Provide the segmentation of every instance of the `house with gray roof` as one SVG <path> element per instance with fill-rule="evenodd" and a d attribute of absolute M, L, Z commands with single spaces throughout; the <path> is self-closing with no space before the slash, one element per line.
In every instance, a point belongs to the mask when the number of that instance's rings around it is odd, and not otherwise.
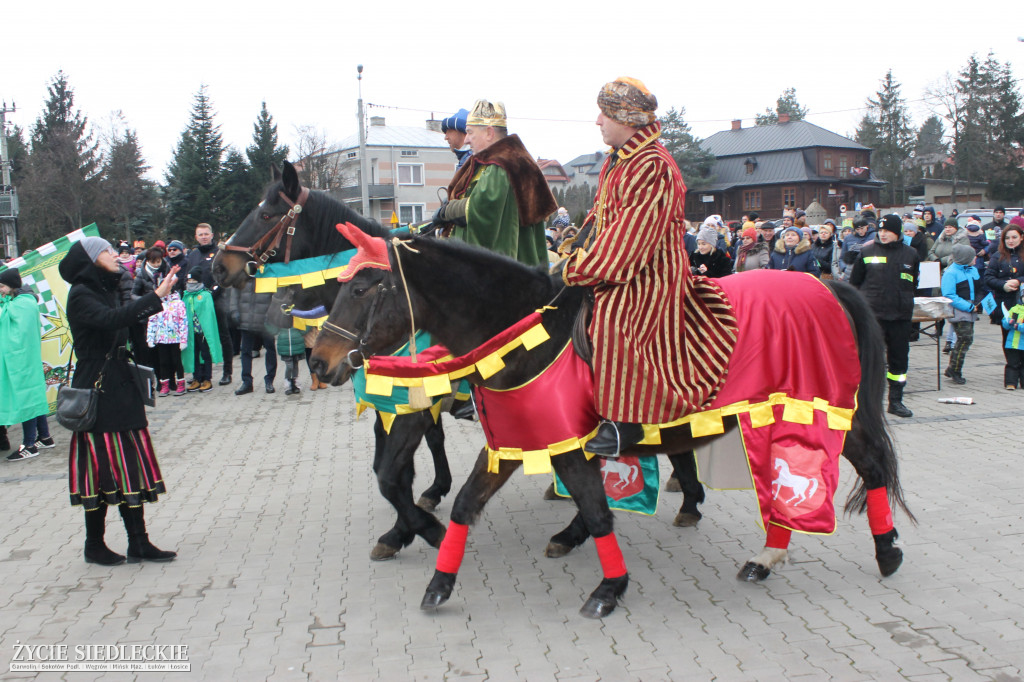
<path fill-rule="evenodd" d="M 806 121 L 791 121 L 783 114 L 777 124 L 744 128 L 740 121 L 733 121 L 732 128 L 712 135 L 702 142 L 702 147 L 716 157 L 709 187 L 688 192 L 686 202 L 687 218 L 700 221 L 708 215 L 719 214 L 729 220 L 737 220 L 744 214 L 755 212 L 768 219 L 781 217 L 785 209 L 805 208 L 815 201 L 822 205 L 830 217 L 837 217 L 843 204 L 853 211 L 856 204 L 878 203 L 879 190 L 885 183 L 874 176 L 870 169 L 871 149 L 856 142 Z"/>
<path fill-rule="evenodd" d="M 440 130 L 440 121 L 429 119 L 424 127 L 387 126 L 385 118 L 374 116 L 367 127 L 368 187 L 371 217 L 387 225 L 394 214 L 401 225 L 416 224 L 428 221 L 440 204 L 438 189 L 447 188 L 456 170 L 456 159 Z M 340 141 L 324 156 L 331 170 L 329 192 L 359 212 L 361 200 L 359 180 L 359 134 L 354 134 Z"/>

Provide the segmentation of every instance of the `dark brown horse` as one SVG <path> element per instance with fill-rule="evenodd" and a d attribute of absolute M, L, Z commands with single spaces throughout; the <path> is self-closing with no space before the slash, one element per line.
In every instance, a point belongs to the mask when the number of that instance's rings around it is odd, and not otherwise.
<path fill-rule="evenodd" d="M 341 287 L 325 329 L 343 332 L 320 334 L 311 359 L 315 372 L 338 385 L 351 376 L 350 353 L 368 358 L 410 333 L 410 308 L 418 328 L 428 331 L 455 356 L 466 354 L 544 305 L 543 324 L 551 340 L 528 352 L 520 346 L 503 357 L 504 369 L 486 379 L 475 373 L 466 377 L 475 385 L 501 390 L 519 386 L 536 377 L 568 342 L 584 294 L 580 288 L 564 288 L 559 277 L 526 267 L 508 258 L 457 243 L 419 238 L 386 246 L 391 270 L 366 268 Z M 896 456 L 881 409 L 884 387 L 884 360 L 881 332 L 863 298 L 850 286 L 830 281 L 829 288 L 846 313 L 858 352 L 862 378 L 857 395 L 857 406 L 843 454 L 855 467 L 862 481 L 847 501 L 847 509 L 884 516 L 893 502 L 908 514 L 899 481 Z M 595 539 L 605 575 L 580 612 L 587 617 L 601 617 L 613 611 L 629 580 L 613 532 L 613 520 L 604 494 L 597 458 L 587 460 L 580 449 L 551 458 L 552 467 L 566 485 L 579 509 L 578 523 Z M 453 589 L 467 531 L 490 498 L 520 465 L 518 461 L 501 459 L 498 474 L 488 472 L 488 457 L 482 452 L 454 503 L 448 533 L 438 558 L 438 566 L 424 596 L 421 608 L 432 609 L 447 601 Z M 694 437 L 688 425 L 662 430 L 662 445 L 637 447 L 629 454 L 685 453 L 724 435 Z M 884 577 L 896 571 L 902 561 L 902 551 L 894 545 L 896 530 L 874 535 L 878 567 Z M 742 568 L 739 578 L 752 581 L 766 578 L 771 567 L 785 558 L 786 550 L 767 547 Z M 726 434 L 739 426 L 736 417 L 725 419 Z"/>
<path fill-rule="evenodd" d="M 374 221 L 364 218 L 322 192 L 311 192 L 301 189 L 295 167 L 286 161 L 282 172 L 276 171 L 260 205 L 250 213 L 214 258 L 213 273 L 221 285 L 240 288 L 258 269 L 257 263 L 281 263 L 288 254 L 292 261 L 352 251 L 353 246 L 332 227 L 339 222 L 349 222 L 357 225 L 368 234 L 387 236 L 390 232 Z M 439 547 L 445 528 L 431 512 L 451 488 L 452 479 L 444 445 L 444 433 L 440 418 L 435 424 L 430 411 L 396 415 L 388 433 L 378 412 L 374 424 L 375 450 L 373 467 L 381 493 L 395 508 L 398 518 L 394 526 L 380 538 L 371 552 L 371 560 L 391 559 L 419 535 L 432 546 Z M 291 286 L 288 299 L 296 308 L 308 310 L 333 303 L 339 284 L 333 279 L 320 286 L 306 289 Z M 416 503 L 413 496 L 414 454 L 423 439 L 427 443 L 434 463 L 435 479 Z"/>

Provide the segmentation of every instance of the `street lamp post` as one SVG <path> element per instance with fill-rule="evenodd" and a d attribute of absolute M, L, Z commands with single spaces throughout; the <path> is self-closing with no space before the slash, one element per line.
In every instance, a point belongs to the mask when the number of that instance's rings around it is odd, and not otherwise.
<path fill-rule="evenodd" d="M 359 92 L 357 112 L 358 118 L 359 144 L 361 212 L 363 216 L 370 218 L 368 182 L 368 166 L 366 136 L 365 120 L 362 95 L 361 94 L 361 84 L 363 67 L 360 63 L 357 67 L 358 92 Z"/>

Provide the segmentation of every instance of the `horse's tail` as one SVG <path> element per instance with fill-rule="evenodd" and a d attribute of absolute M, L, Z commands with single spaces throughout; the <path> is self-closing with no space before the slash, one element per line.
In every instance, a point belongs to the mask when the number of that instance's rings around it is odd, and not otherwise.
<path fill-rule="evenodd" d="M 852 319 L 857 341 L 861 370 L 861 380 L 857 396 L 857 409 L 853 418 L 853 431 L 857 434 L 860 445 L 871 460 L 867 465 L 873 467 L 888 493 L 890 505 L 901 509 L 914 524 L 917 520 L 907 506 L 899 479 L 898 462 L 895 448 L 883 410 L 886 386 L 885 377 L 886 371 L 883 334 L 874 314 L 861 294 L 849 284 L 834 280 L 825 282 Z M 847 498 L 845 508 L 846 513 L 864 513 L 867 506 L 867 487 L 863 477 Z"/>

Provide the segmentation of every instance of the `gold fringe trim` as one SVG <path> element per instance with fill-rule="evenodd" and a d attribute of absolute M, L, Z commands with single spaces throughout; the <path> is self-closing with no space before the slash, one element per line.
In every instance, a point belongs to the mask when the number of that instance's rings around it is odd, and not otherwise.
<path fill-rule="evenodd" d="M 394 387 L 422 387 L 428 397 L 436 397 L 450 394 L 453 390 L 452 383 L 476 372 L 485 380 L 494 375 L 505 367 L 503 357 L 521 346 L 528 350 L 535 348 L 550 338 L 542 323 L 538 323 L 505 345 L 474 363 L 445 374 L 422 377 L 391 377 L 373 373 L 372 358 L 364 366 L 366 373 L 366 392 L 371 395 L 390 396 Z M 453 359 L 451 355 L 438 359 L 438 363 Z"/>

